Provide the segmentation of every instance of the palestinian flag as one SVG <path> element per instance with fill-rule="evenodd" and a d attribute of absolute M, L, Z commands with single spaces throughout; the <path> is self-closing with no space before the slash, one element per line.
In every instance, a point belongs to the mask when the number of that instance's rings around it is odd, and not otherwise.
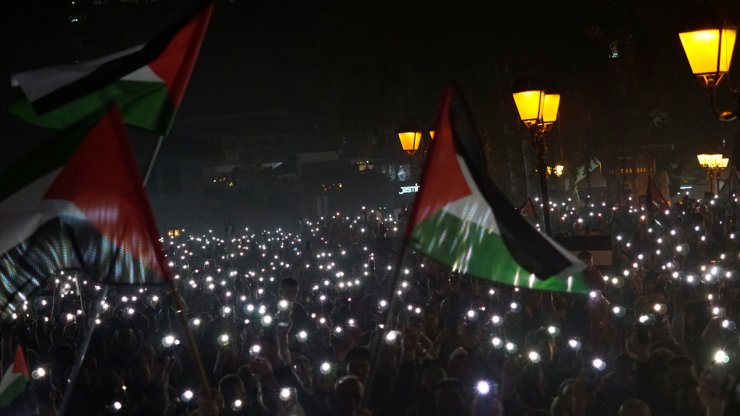
<path fill-rule="evenodd" d="M 523 204 L 519 208 L 520 215 L 526 219 L 530 223 L 534 224 L 538 222 L 538 217 L 535 205 L 531 197 L 528 197 Z"/>
<path fill-rule="evenodd" d="M 517 211 L 488 177 L 480 139 L 473 126 L 464 103 L 451 86 L 445 94 L 433 144 L 428 156 L 422 179 L 422 184 L 416 198 L 408 230 L 408 238 L 411 246 L 457 271 L 490 281 L 535 289 L 588 294 L 589 288 L 581 274 L 585 265 L 569 252 L 531 226 Z"/>
<path fill-rule="evenodd" d="M 649 211 L 655 209 L 661 210 L 665 210 L 671 207 L 669 203 L 655 183 L 653 177 L 648 177 L 647 187 L 646 192 L 646 197 Z"/>
<path fill-rule="evenodd" d="M 24 157 L 9 170 L 0 174 L 0 319 L 12 316 L 18 307 L 17 303 L 24 301 L 50 277 L 61 270 L 77 270 L 87 278 L 100 283 L 129 285 L 166 283 L 169 275 L 155 223 L 117 109 L 112 107 L 105 113 L 99 113 L 97 118 L 86 121 L 54 138 Z"/>
<path fill-rule="evenodd" d="M 0 382 L 0 408 L 4 408 L 10 405 L 14 399 L 23 393 L 30 379 L 28 369 L 21 345 L 16 346 L 14 362 L 6 370 Z"/>
<path fill-rule="evenodd" d="M 213 7 L 212 1 L 208 1 L 186 14 L 168 29 L 144 45 L 139 45 L 95 60 L 69 65 L 50 67 L 14 74 L 11 79 L 12 86 L 19 86 L 24 94 L 10 106 L 10 112 L 32 124 L 47 128 L 64 129 L 80 121 L 113 101 L 118 104 L 125 124 L 162 134 L 168 134 L 175 113 L 181 102 L 200 49 Z"/>

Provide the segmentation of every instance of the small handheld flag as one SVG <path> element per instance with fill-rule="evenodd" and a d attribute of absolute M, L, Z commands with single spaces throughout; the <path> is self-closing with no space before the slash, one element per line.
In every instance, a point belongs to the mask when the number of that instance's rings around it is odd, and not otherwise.
<path fill-rule="evenodd" d="M 6 369 L 0 382 L 0 408 L 8 407 L 12 403 L 14 399 L 21 395 L 25 390 L 30 378 L 28 369 L 21 345 L 17 345 L 15 353 L 14 362 Z"/>

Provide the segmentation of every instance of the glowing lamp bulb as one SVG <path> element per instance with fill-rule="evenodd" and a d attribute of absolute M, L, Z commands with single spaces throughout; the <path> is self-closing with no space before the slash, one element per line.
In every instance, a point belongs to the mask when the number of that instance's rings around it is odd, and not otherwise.
<path fill-rule="evenodd" d="M 323 362 L 320 366 L 320 370 L 321 374 L 326 375 L 330 373 L 331 371 L 331 364 L 328 362 Z"/>
<path fill-rule="evenodd" d="M 482 395 L 487 395 L 490 391 L 490 386 L 488 382 L 484 381 L 479 381 L 476 386 L 477 392 Z"/>
<path fill-rule="evenodd" d="M 606 364 L 603 360 L 599 358 L 595 358 L 592 362 L 592 366 L 597 370 L 602 371 L 606 368 Z"/>
<path fill-rule="evenodd" d="M 541 359 L 541 358 L 540 354 L 535 351 L 531 351 L 528 353 L 528 357 L 529 359 L 532 363 L 536 363 L 540 361 Z"/>

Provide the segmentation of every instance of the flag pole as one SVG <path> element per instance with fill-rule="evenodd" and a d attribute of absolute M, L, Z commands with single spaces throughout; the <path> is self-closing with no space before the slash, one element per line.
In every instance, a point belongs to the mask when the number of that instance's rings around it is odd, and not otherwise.
<path fill-rule="evenodd" d="M 210 393 L 210 389 L 207 376 L 201 360 L 198 348 L 191 330 L 188 324 L 186 316 L 187 309 L 183 299 L 179 294 L 173 280 L 170 280 L 171 296 L 177 308 L 176 315 L 178 315 L 179 319 L 184 331 L 186 338 L 187 347 L 191 360 L 196 371 L 196 375 L 201 388 L 201 394 L 207 397 Z"/>
<path fill-rule="evenodd" d="M 205 396 L 209 396 L 210 390 L 208 380 L 195 339 L 189 326 L 185 314 L 187 309 L 183 299 L 179 294 L 177 288 L 173 279 L 169 279 L 169 284 L 171 296 L 177 310 L 176 314 L 178 316 L 185 335 L 187 347 L 192 364 L 195 368 L 197 378 L 201 388 L 201 394 Z M 165 134 L 159 135 L 159 137 L 147 166 L 143 181 L 144 188 L 146 187 L 163 142 Z M 169 132 L 173 124 L 174 114 L 166 131 Z"/>
<path fill-rule="evenodd" d="M 102 306 L 102 300 L 104 300 L 110 287 L 106 284 L 100 297 L 101 301 L 96 302 L 95 313 L 89 318 L 87 328 L 86 328 L 82 342 L 82 348 L 76 359 L 76 361 L 69 378 L 65 390 L 63 400 L 59 409 L 58 416 L 64 416 L 69 405 L 76 380 L 82 365 L 93 333 L 96 325 L 96 321 L 99 317 Z"/>
<path fill-rule="evenodd" d="M 164 134 L 161 134 L 158 139 L 147 166 L 143 179 L 143 185 L 146 186 L 151 174 L 155 163 L 161 148 L 164 138 Z"/>
<path fill-rule="evenodd" d="M 398 257 L 396 261 L 395 269 L 390 288 L 391 298 L 388 306 L 388 310 L 384 326 L 380 332 L 375 338 L 371 353 L 371 359 L 369 375 L 367 381 L 363 398 L 362 406 L 366 408 L 371 393 L 373 389 L 373 384 L 380 361 L 380 350 L 383 342 L 385 329 L 390 329 L 393 322 L 394 312 L 397 302 L 400 297 L 396 293 L 396 289 L 407 248 L 408 237 L 406 235 L 402 240 Z M 409 218 L 409 225 L 411 222 L 411 218 Z"/>

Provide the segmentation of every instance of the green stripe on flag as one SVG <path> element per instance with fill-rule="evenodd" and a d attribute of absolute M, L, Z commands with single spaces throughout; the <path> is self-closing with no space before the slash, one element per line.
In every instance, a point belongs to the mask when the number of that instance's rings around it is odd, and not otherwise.
<path fill-rule="evenodd" d="M 110 101 L 115 101 L 121 110 L 122 117 L 125 124 L 147 130 L 163 133 L 169 124 L 173 106 L 164 82 L 153 82 L 120 80 L 88 95 L 41 115 L 37 114 L 25 96 L 18 97 L 10 106 L 8 111 L 27 122 L 36 126 L 54 129 L 65 129 L 82 120 L 96 112 L 106 108 Z"/>
<path fill-rule="evenodd" d="M 469 274 L 485 280 L 532 289 L 587 294 L 590 290 L 582 275 L 578 274 L 569 279 L 554 276 L 544 280 L 536 279 L 519 265 L 510 254 L 501 237 L 487 229 L 440 210 L 418 224 L 413 230 L 410 242 L 414 248 L 427 254 L 431 257 L 463 273 Z"/>
<path fill-rule="evenodd" d="M 4 408 L 11 404 L 13 400 L 24 392 L 28 381 L 21 373 L 13 373 L 13 368 L 12 367 L 8 369 L 9 373 L 3 378 L 4 384 L 3 388 L 0 392 L 0 408 Z M 5 382 L 5 377 L 13 378 Z"/>

